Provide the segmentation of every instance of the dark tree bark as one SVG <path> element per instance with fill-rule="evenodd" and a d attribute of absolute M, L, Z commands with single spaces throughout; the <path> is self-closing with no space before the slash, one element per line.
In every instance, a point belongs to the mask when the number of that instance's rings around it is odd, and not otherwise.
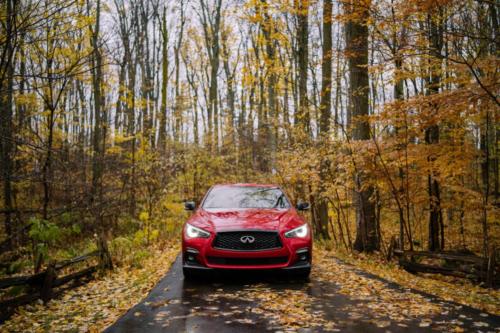
<path fill-rule="evenodd" d="M 43 202 L 42 213 L 43 219 L 48 220 L 48 208 L 50 201 L 51 187 L 52 165 L 52 151 L 53 143 L 54 121 L 54 115 L 55 111 L 54 107 L 46 102 L 46 111 L 48 112 L 47 121 L 48 130 L 47 151 L 44 164 L 42 170 L 42 177 L 43 191 L 44 193 L 43 198 Z M 48 81 L 51 81 L 50 77 Z"/>
<path fill-rule="evenodd" d="M 324 0 L 323 7 L 323 34 L 322 57 L 322 82 L 320 106 L 321 113 L 320 120 L 320 133 L 327 135 L 330 128 L 331 108 L 332 69 L 332 0 Z"/>
<path fill-rule="evenodd" d="M 309 0 L 294 0 L 294 1 L 298 24 L 297 29 L 297 39 L 298 48 L 297 52 L 298 64 L 298 76 L 299 104 L 296 122 L 306 134 L 310 134 L 310 118 L 307 88 L 307 82 L 308 78 L 307 74 L 308 66 L 308 22 Z"/>
<path fill-rule="evenodd" d="M 0 138 L 1 174 L 3 182 L 3 201 L 5 212 L 5 217 L 4 222 L 6 235 L 11 247 L 13 242 L 12 210 L 13 206 L 12 199 L 12 188 L 13 142 L 12 130 L 13 122 L 13 85 L 16 41 L 15 30 L 15 25 L 17 1 L 7 0 L 1 7 L 5 7 L 5 41 L 4 50 L 2 50 L 2 76 L 0 80 Z"/>
<path fill-rule="evenodd" d="M 136 162 L 135 157 L 137 141 L 136 137 L 136 122 L 135 118 L 136 96 L 135 92 L 137 71 L 137 59 L 132 57 L 132 51 L 128 35 L 124 41 L 125 51 L 128 56 L 128 74 L 127 97 L 127 135 L 133 137 L 128 143 L 128 147 L 131 151 L 131 165 L 129 191 L 129 208 L 131 216 L 135 216 L 136 206 Z M 136 25 L 137 19 L 136 11 L 134 8 L 133 15 L 134 25 Z M 134 49 L 136 45 L 136 41 L 134 39 Z"/>
<path fill-rule="evenodd" d="M 494 129 L 492 133 L 494 137 L 493 142 L 493 164 L 494 186 L 494 194 L 495 202 L 499 202 L 500 190 L 500 155 L 499 151 L 500 143 L 500 127 L 496 121 L 493 121 L 493 129 Z M 490 54 L 497 54 L 500 50 L 500 33 L 498 21 L 499 18 L 497 9 L 498 5 L 498 0 L 495 5 L 492 1 L 489 5 L 489 13 L 491 18 L 491 22 L 492 42 L 490 48 Z"/>
<path fill-rule="evenodd" d="M 436 174 L 431 170 L 428 175 L 429 212 L 430 211 L 428 226 L 428 249 L 431 251 L 437 251 L 442 250 L 444 246 L 443 228 L 440 193 L 440 185 Z M 441 59 L 441 53 L 443 45 L 443 31 L 441 26 L 435 21 L 436 17 L 440 20 L 441 12 L 440 8 L 436 8 L 428 14 L 429 44 L 432 53 L 437 59 Z M 439 93 L 439 88 L 441 81 L 441 69 L 440 63 L 431 63 L 430 68 L 429 75 L 426 79 L 427 83 L 427 91 L 429 95 L 435 94 Z M 439 124 L 434 124 L 425 129 L 425 140 L 426 144 L 431 145 L 439 144 L 440 136 Z M 436 158 L 432 156 L 427 157 L 431 164 Z M 437 105 L 429 105 L 437 111 Z"/>
<path fill-rule="evenodd" d="M 47 87 L 44 98 L 44 107 L 47 114 L 47 136 L 46 153 L 44 163 L 42 169 L 43 200 L 42 203 L 42 215 L 43 219 L 48 220 L 48 209 L 51 198 L 52 172 L 52 159 L 53 147 L 54 131 L 55 113 L 57 106 L 57 101 L 54 100 L 55 81 L 53 68 L 54 62 L 50 50 L 54 49 L 55 40 L 51 38 L 50 33 L 53 27 L 49 25 L 46 26 L 47 39 L 46 48 L 47 46 L 46 60 L 45 58 L 47 77 Z"/>
<path fill-rule="evenodd" d="M 93 49 L 92 58 L 92 85 L 94 101 L 94 116 L 93 139 L 93 147 L 94 153 L 92 163 L 92 177 L 91 202 L 94 207 L 95 217 L 99 227 L 104 229 L 103 222 L 103 214 L 102 210 L 103 194 L 103 186 L 102 182 L 103 172 L 103 164 L 105 144 L 105 132 L 104 97 L 102 89 L 102 56 L 99 44 L 100 18 L 101 2 L 97 0 L 96 7 L 96 19 L 95 26 L 91 32 L 91 44 Z"/>
<path fill-rule="evenodd" d="M 368 58 L 368 30 L 369 8 L 358 6 L 356 1 L 349 1 L 345 6 L 346 11 L 349 16 L 349 20 L 346 24 L 346 51 L 348 56 L 350 91 L 350 106 L 352 114 L 352 140 L 370 140 L 370 128 L 369 123 L 366 118 L 369 114 L 369 110 L 368 97 L 369 93 Z M 356 170 L 354 177 L 355 179 L 355 187 L 354 200 L 356 207 L 356 238 L 354 244 L 354 250 L 369 252 L 380 249 L 380 242 L 377 224 L 375 204 L 373 201 L 374 189 L 372 185 L 366 185 L 367 180 L 366 175 L 362 170 Z"/>
<path fill-rule="evenodd" d="M 268 5 L 265 0 L 261 0 L 262 13 L 264 20 L 261 24 L 265 42 L 267 71 L 267 91 L 268 113 L 267 121 L 265 125 L 266 127 L 267 139 L 269 147 L 269 162 L 267 163 L 268 171 L 275 172 L 276 165 L 277 135 L 276 125 L 277 120 L 276 86 L 278 77 L 275 66 L 276 62 L 276 42 L 272 35 L 275 31 L 274 22 L 268 12 Z"/>
<path fill-rule="evenodd" d="M 479 126 L 480 132 L 480 149 L 482 153 L 481 172 L 483 199 L 483 215 L 482 219 L 483 239 L 483 255 L 487 256 L 489 251 L 488 208 L 491 191 L 496 197 L 498 194 L 498 146 L 498 138 L 495 137 L 499 134 L 496 124 L 495 116 L 491 114 L 491 109 L 487 106 L 484 110 L 484 117 Z M 493 56 L 497 55 L 498 46 L 500 45 L 498 38 L 498 20 L 497 11 L 493 3 L 490 3 L 488 7 L 483 7 L 482 3 L 478 3 L 479 30 L 480 36 L 484 36 L 480 42 L 479 57 L 484 57 L 488 55 Z M 483 76 L 483 72 L 479 72 L 479 76 Z M 493 187 L 492 180 L 494 181 Z"/>
<path fill-rule="evenodd" d="M 168 77 L 168 69 L 169 65 L 168 56 L 168 42 L 169 38 L 168 33 L 167 22 L 166 7 L 164 7 L 162 18 L 161 28 L 162 46 L 162 57 L 161 61 L 162 67 L 161 71 L 162 75 L 161 94 L 161 105 L 158 117 L 160 118 L 159 127 L 159 141 L 158 145 L 163 152 L 166 148 L 167 130 L 166 128 L 167 124 L 167 99 Z"/>
<path fill-rule="evenodd" d="M 332 78 L 332 0 L 323 0 L 323 19 L 322 72 L 322 82 L 320 102 L 320 135 L 326 143 L 328 142 L 331 113 L 331 100 Z M 320 197 L 317 206 L 317 216 L 320 236 L 326 239 L 329 239 L 328 227 L 329 223 L 328 208 L 328 201 L 323 194 L 325 188 L 324 184 L 326 181 L 329 165 L 328 161 L 325 159 L 321 162 L 320 179 L 321 177 L 320 192 Z"/>

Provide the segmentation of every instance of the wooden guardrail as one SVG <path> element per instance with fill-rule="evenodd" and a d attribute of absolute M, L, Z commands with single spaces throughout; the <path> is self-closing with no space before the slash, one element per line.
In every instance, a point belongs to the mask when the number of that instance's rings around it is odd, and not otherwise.
<path fill-rule="evenodd" d="M 496 261 L 496 251 L 492 247 L 487 258 L 468 254 L 462 254 L 445 252 L 411 251 L 394 249 L 393 254 L 399 258 L 399 265 L 411 273 L 422 273 L 441 274 L 445 275 L 471 279 L 477 282 L 484 282 L 488 288 L 500 285 L 500 276 L 499 267 Z M 444 260 L 449 265 L 429 264 L 425 264 L 418 262 L 418 258 L 428 258 Z"/>
<path fill-rule="evenodd" d="M 17 307 L 31 302 L 37 299 L 41 299 L 45 303 L 66 290 L 80 285 L 84 283 L 83 278 L 91 277 L 93 273 L 100 269 L 104 270 L 113 268 L 110 254 L 108 250 L 107 243 L 101 238 L 97 239 L 98 250 L 66 260 L 58 262 L 51 261 L 46 269 L 39 273 L 27 276 L 19 276 L 0 279 L 0 289 L 4 289 L 16 286 L 28 286 L 26 292 L 22 295 L 0 301 L 0 323 L 7 319 Z M 97 264 L 85 268 L 58 278 L 58 271 L 69 266 L 89 260 L 92 258 L 97 258 Z M 74 281 L 73 285 L 57 289 L 67 284 L 72 281 Z"/>

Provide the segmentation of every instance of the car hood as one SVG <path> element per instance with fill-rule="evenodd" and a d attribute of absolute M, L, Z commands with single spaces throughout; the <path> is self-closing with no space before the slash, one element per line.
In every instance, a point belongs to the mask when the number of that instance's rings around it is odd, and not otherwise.
<path fill-rule="evenodd" d="M 189 222 L 201 227 L 215 232 L 246 229 L 245 230 L 255 229 L 258 230 L 282 230 L 286 225 L 290 224 L 296 214 L 292 209 L 233 209 L 229 210 L 225 209 L 199 209 L 192 217 Z"/>

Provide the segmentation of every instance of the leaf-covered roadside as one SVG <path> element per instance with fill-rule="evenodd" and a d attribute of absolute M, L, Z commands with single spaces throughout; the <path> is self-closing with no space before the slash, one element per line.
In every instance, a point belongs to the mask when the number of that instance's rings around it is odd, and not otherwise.
<path fill-rule="evenodd" d="M 473 307 L 493 314 L 500 315 L 500 291 L 493 289 L 489 289 L 473 284 L 468 280 L 435 275 L 427 276 L 422 274 L 418 275 L 412 274 L 404 270 L 395 264 L 386 262 L 374 255 L 358 254 L 346 253 L 342 251 L 335 251 L 335 253 L 320 249 L 319 253 L 337 257 L 348 263 L 356 266 L 367 272 L 378 276 L 402 286 L 434 295 L 446 300 Z"/>
<path fill-rule="evenodd" d="M 317 330 L 340 332 L 354 321 L 362 321 L 380 328 L 406 328 L 414 325 L 435 330 L 449 332 L 463 332 L 467 330 L 463 317 L 457 313 L 457 307 L 450 304 L 433 301 L 427 297 L 413 291 L 410 284 L 412 275 L 405 272 L 407 279 L 401 289 L 390 286 L 385 282 L 365 275 L 363 271 L 371 271 L 367 269 L 360 270 L 353 266 L 340 262 L 334 253 L 318 247 L 315 252 L 311 281 L 299 289 L 291 289 L 279 290 L 268 284 L 250 285 L 234 293 L 229 293 L 220 288 L 214 296 L 226 299 L 244 299 L 256 302 L 257 306 L 251 308 L 251 312 L 259 314 L 270 321 L 271 327 L 293 332 L 305 328 Z M 494 303 L 481 306 L 490 313 L 499 312 L 493 310 Z M 488 323 L 481 321 L 474 321 L 474 327 L 489 327 Z M 336 319 L 332 320 L 330 310 L 335 308 Z M 428 287 L 425 292 L 442 296 Z M 235 308 L 233 314 L 236 315 L 244 309 Z M 487 313 L 482 313 L 480 317 L 489 317 Z M 341 304 L 337 303 L 339 298 L 344 300 Z M 231 312 L 222 315 L 231 317 Z M 494 298 L 494 291 L 489 295 Z M 472 302 L 471 305 L 479 305 Z"/>
<path fill-rule="evenodd" d="M 160 249 L 151 249 L 151 255 L 146 258 L 140 267 L 121 267 L 109 274 L 99 278 L 85 285 L 69 291 L 59 298 L 50 301 L 48 306 L 38 303 L 20 307 L 13 316 L 0 327 L 0 331 L 5 332 L 98 332 L 112 323 L 130 308 L 144 298 L 151 289 L 169 269 L 179 250 L 178 245 L 170 244 Z"/>

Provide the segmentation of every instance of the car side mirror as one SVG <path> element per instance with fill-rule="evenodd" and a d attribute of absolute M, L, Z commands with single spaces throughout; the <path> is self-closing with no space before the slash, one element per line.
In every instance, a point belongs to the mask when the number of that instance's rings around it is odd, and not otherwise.
<path fill-rule="evenodd" d="M 296 207 L 297 210 L 302 211 L 308 210 L 310 207 L 309 203 L 305 202 L 301 202 L 297 204 Z"/>
<path fill-rule="evenodd" d="M 196 210 L 195 209 L 196 205 L 194 201 L 186 201 L 184 204 L 185 210 L 190 211 Z"/>

